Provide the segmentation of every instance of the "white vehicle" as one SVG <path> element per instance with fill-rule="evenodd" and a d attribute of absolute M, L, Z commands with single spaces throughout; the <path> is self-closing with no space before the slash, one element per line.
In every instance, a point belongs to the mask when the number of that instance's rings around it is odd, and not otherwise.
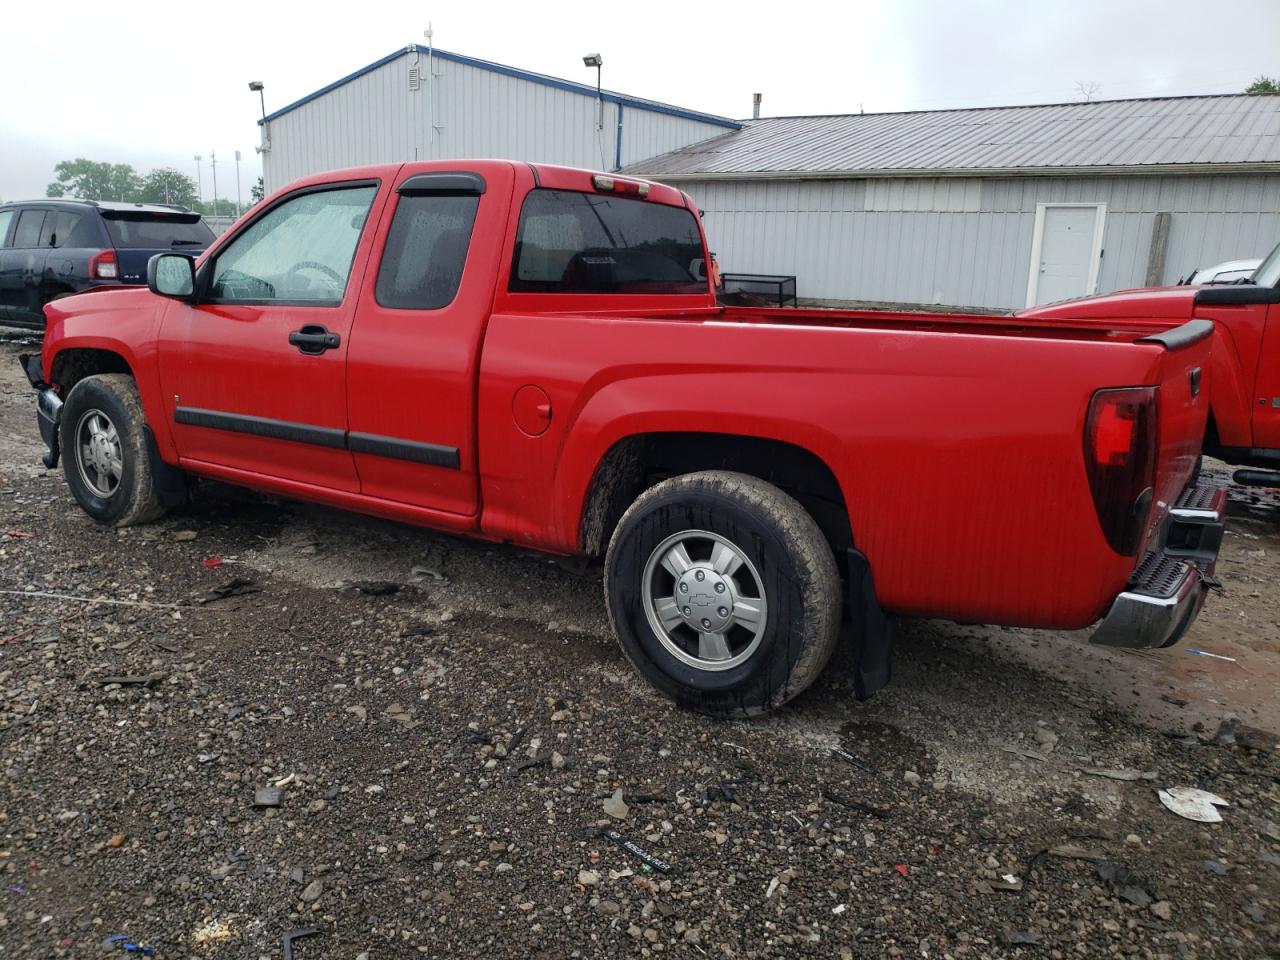
<path fill-rule="evenodd" d="M 1196 270 L 1182 283 L 1191 284 L 1219 284 L 1234 283 L 1244 280 L 1249 280 L 1262 262 L 1261 258 L 1228 261 L 1209 267 Z"/>

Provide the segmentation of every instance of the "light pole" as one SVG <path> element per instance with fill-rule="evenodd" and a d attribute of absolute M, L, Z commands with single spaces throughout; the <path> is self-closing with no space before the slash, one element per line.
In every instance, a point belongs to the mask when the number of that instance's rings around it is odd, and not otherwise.
<path fill-rule="evenodd" d="M 604 116 L 601 80 L 602 56 L 598 53 L 583 56 L 584 65 L 588 67 L 595 67 L 597 71 L 597 97 L 598 101 L 597 120 L 597 130 L 602 132 L 604 124 Z"/>
<path fill-rule="evenodd" d="M 194 157 L 197 168 L 197 174 L 198 190 L 197 201 L 199 202 L 203 200 L 202 181 L 202 172 L 201 167 L 202 155 L 195 155 Z"/>
<path fill-rule="evenodd" d="M 250 81 L 247 88 L 252 92 L 258 92 L 260 95 L 260 103 L 262 119 L 266 120 L 265 108 L 264 85 L 262 81 Z"/>
<path fill-rule="evenodd" d="M 212 200 L 213 204 L 213 216 L 218 216 L 217 199 L 216 166 L 216 154 L 211 148 L 210 158 L 211 162 L 212 176 L 213 196 Z"/>
<path fill-rule="evenodd" d="M 236 165 L 236 183 L 237 187 L 236 206 L 236 218 L 238 219 L 241 214 L 241 194 L 240 171 L 241 152 L 237 149 L 234 153 Z"/>

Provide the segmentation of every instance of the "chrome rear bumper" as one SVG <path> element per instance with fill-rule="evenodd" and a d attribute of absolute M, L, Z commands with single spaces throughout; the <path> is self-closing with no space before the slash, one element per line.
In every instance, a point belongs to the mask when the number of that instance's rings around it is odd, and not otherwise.
<path fill-rule="evenodd" d="M 1148 553 L 1136 569 L 1127 589 L 1119 595 L 1091 639 L 1092 643 L 1129 648 L 1169 647 L 1177 643 L 1198 615 L 1210 586 L 1215 585 L 1213 574 L 1223 534 L 1226 499 L 1226 490 L 1206 484 L 1187 489 L 1170 510 L 1163 543 L 1159 550 Z"/>

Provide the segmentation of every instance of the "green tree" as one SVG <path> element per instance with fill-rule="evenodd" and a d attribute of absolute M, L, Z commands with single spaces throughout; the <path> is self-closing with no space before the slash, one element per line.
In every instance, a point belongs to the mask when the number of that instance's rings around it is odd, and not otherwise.
<path fill-rule="evenodd" d="M 259 176 L 255 184 L 251 187 L 250 202 L 250 207 L 263 199 L 265 194 L 264 181 L 263 177 Z"/>
<path fill-rule="evenodd" d="M 1263 75 L 1255 79 L 1253 83 L 1244 91 L 1246 94 L 1269 95 L 1280 95 L 1280 80 Z"/>
<path fill-rule="evenodd" d="M 142 182 L 131 165 L 91 161 L 81 157 L 71 161 L 62 161 L 55 166 L 56 180 L 47 186 L 46 195 L 53 197 L 70 196 L 80 199 L 127 201 L 136 200 Z"/>
<path fill-rule="evenodd" d="M 197 185 L 191 177 L 171 168 L 158 168 L 150 171 L 141 180 L 137 194 L 137 199 L 142 202 L 168 204 L 175 204 L 191 207 L 197 200 Z"/>

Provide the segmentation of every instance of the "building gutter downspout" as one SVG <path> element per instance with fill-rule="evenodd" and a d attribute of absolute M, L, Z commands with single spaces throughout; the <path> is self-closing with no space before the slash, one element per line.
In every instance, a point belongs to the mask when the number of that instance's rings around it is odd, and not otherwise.
<path fill-rule="evenodd" d="M 617 109 L 617 119 L 615 149 L 615 163 L 613 169 L 615 172 L 621 169 L 622 165 L 623 123 L 623 104 L 620 100 L 616 105 Z"/>

